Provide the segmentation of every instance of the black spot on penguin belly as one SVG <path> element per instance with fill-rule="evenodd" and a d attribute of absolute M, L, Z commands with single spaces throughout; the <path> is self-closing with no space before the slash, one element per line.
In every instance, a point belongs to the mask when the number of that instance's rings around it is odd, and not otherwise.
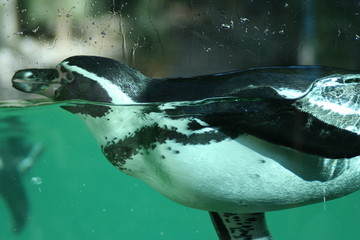
<path fill-rule="evenodd" d="M 131 160 L 133 156 L 140 153 L 144 150 L 148 152 L 154 149 L 159 144 L 163 144 L 167 141 L 174 141 L 184 146 L 189 145 L 205 145 L 210 144 L 213 142 L 220 142 L 231 137 L 226 134 L 215 130 L 201 133 L 194 133 L 187 135 L 173 129 L 174 128 L 161 127 L 156 124 L 155 125 L 143 127 L 129 136 L 122 139 L 116 142 L 112 140 L 108 142 L 106 146 L 102 146 L 102 150 L 104 154 L 112 164 L 121 170 L 126 170 L 123 166 L 127 160 Z M 181 153 L 181 148 L 171 151 L 175 154 Z M 159 155 L 159 159 L 163 156 Z M 171 150 L 170 146 L 168 150 Z"/>

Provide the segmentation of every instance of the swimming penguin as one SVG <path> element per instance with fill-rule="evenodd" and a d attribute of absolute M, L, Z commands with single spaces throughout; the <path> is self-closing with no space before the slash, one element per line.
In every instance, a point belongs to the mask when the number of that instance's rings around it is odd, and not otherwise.
<path fill-rule="evenodd" d="M 71 104 L 62 107 L 82 118 L 90 128 L 103 153 L 112 164 L 126 174 L 139 178 L 170 199 L 183 205 L 208 211 L 220 239 L 272 239 L 265 222 L 264 212 L 296 207 L 336 198 L 352 193 L 360 188 L 360 129 L 359 106 L 360 76 L 357 72 L 328 67 L 306 66 L 282 67 L 265 67 L 186 78 L 153 79 L 122 63 L 108 58 L 92 56 L 74 56 L 64 60 L 54 69 L 26 69 L 16 72 L 12 80 L 14 87 L 21 91 L 41 94 L 57 101 L 76 100 Z"/>
<path fill-rule="evenodd" d="M 0 141 L 0 196 L 2 196 L 12 215 L 13 220 L 13 224 L 12 228 L 15 233 L 21 232 L 24 228 L 28 218 L 29 208 L 28 198 L 27 197 L 26 192 L 21 180 L 23 174 L 32 166 L 42 150 L 42 145 L 38 143 L 31 144 L 26 141 L 25 136 L 27 128 L 25 126 L 21 118 L 14 116 L 8 116 L 10 117 L 0 118 L 0 125 L 1 132 Z"/>

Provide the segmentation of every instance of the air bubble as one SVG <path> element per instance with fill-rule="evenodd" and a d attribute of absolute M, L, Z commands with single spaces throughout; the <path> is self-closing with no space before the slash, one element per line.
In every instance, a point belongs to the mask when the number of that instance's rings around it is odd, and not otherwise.
<path fill-rule="evenodd" d="M 32 177 L 31 179 L 31 183 L 35 185 L 41 185 L 43 182 L 41 178 L 39 177 Z"/>

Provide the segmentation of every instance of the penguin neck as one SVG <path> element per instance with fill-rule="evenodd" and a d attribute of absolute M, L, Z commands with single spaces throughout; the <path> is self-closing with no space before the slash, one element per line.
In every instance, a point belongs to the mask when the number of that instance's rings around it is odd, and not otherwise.
<path fill-rule="evenodd" d="M 110 95 L 113 90 L 114 86 L 117 86 L 123 94 L 129 100 L 124 101 L 125 98 L 118 95 L 123 95 L 117 93 L 117 96 L 113 96 L 110 103 L 118 105 L 129 104 L 141 102 L 140 95 L 145 92 L 149 84 L 152 80 L 151 78 L 144 75 L 139 71 L 124 64 L 119 64 L 117 72 L 112 71 L 108 71 L 107 74 L 106 79 L 111 79 L 110 84 L 106 84 L 104 87 L 108 93 Z"/>
<path fill-rule="evenodd" d="M 89 57 L 85 58 L 81 57 L 73 57 L 63 61 L 59 66 L 68 72 L 71 72 L 77 80 L 66 86 L 60 88 L 54 98 L 56 100 L 66 100 L 77 99 L 98 102 L 106 104 L 114 104 L 118 105 L 129 104 L 140 102 L 139 97 L 146 89 L 152 79 L 144 75 L 139 71 L 123 63 L 105 58 L 99 58 Z"/>
<path fill-rule="evenodd" d="M 121 76 L 113 77 L 111 82 L 104 82 L 98 81 L 102 87 L 101 89 L 105 89 L 107 93 L 108 97 L 107 96 L 108 101 L 104 102 L 98 102 L 93 100 L 94 104 L 91 103 L 87 104 L 77 103 L 70 106 L 62 106 L 62 108 L 74 114 L 83 116 L 86 115 L 93 118 L 101 118 L 107 115 L 111 110 L 112 105 L 120 106 L 129 105 L 135 105 L 141 102 L 142 99 L 138 96 L 141 96 L 143 92 L 145 92 L 147 87 L 149 83 L 152 79 L 148 77 L 143 75 L 139 72 L 135 70 L 130 69 L 128 73 Z"/>

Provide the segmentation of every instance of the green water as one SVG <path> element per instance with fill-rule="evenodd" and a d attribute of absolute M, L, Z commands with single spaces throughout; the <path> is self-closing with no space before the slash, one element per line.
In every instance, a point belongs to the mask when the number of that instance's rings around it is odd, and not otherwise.
<path fill-rule="evenodd" d="M 0 117 L 9 115 L 21 117 L 27 123 L 31 133 L 24 137 L 30 138 L 34 141 L 44 143 L 45 150 L 36 163 L 22 178 L 27 191 L 31 207 L 29 220 L 24 231 L 18 235 L 14 235 L 11 230 L 11 221 L 10 214 L 3 201 L 0 199 L 0 239 L 45 240 L 55 240 L 59 239 L 75 240 L 82 239 L 93 240 L 132 239 L 136 240 L 155 239 L 204 239 L 209 240 L 217 238 L 207 213 L 202 211 L 187 208 L 172 202 L 150 188 L 141 181 L 123 174 L 112 166 L 103 156 L 95 141 L 83 122 L 75 116 L 59 108 L 59 105 L 22 108 L 0 108 Z M 282 240 L 287 239 L 300 240 L 325 239 L 329 240 L 348 239 L 360 239 L 360 209 L 359 205 L 360 193 L 355 193 L 344 198 L 304 207 L 276 212 L 268 213 L 268 223 L 275 240 Z M 42 179 L 42 183 L 38 185 L 31 183 L 33 177 L 38 177 Z"/>

